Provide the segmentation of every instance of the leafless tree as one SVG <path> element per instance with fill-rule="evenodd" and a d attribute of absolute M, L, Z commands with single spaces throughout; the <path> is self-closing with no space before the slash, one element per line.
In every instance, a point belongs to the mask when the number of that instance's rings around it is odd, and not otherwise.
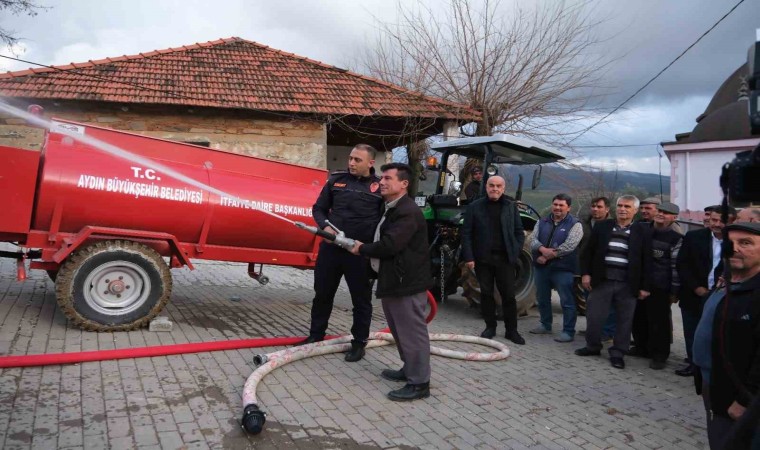
<path fill-rule="evenodd" d="M 600 87 L 600 78 L 610 59 L 593 51 L 601 40 L 595 35 L 598 23 L 591 16 L 593 2 L 582 0 L 576 2 L 550 1 L 529 11 L 516 6 L 512 15 L 506 16 L 499 0 L 451 0 L 432 9 L 419 3 L 411 7 L 398 4 L 398 20 L 393 23 L 380 23 L 377 43 L 364 54 L 360 63 L 364 71 L 375 77 L 427 94 L 468 105 L 483 115 L 469 135 L 486 135 L 496 132 L 509 132 L 556 144 L 570 139 L 582 130 L 568 126 L 585 118 L 593 111 Z"/>
<path fill-rule="evenodd" d="M 39 5 L 33 0 L 0 0 L 0 10 L 4 15 L 8 13 L 15 16 L 21 15 L 36 16 L 38 12 L 47 8 Z M 16 34 L 18 30 L 12 30 L 0 27 L 0 41 L 6 46 L 11 49 L 16 43 L 17 45 L 19 39 Z"/>

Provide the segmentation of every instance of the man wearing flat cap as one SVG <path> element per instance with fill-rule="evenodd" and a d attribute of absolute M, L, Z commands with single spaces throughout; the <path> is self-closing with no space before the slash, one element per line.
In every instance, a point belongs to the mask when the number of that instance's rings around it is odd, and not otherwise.
<path fill-rule="evenodd" d="M 470 203 L 477 198 L 480 193 L 481 184 L 483 175 L 481 168 L 476 166 L 471 171 L 471 176 L 472 178 L 470 182 L 467 186 L 464 191 L 466 198 L 469 204 Z"/>
<path fill-rule="evenodd" d="M 641 201 L 639 207 L 639 222 L 644 222 L 653 223 L 655 214 L 657 213 L 657 207 L 661 204 L 661 200 L 656 197 L 648 197 Z"/>
<path fill-rule="evenodd" d="M 750 443 L 756 424 L 749 424 L 744 433 L 738 433 L 734 442 L 725 441 L 735 423 L 741 419 L 749 405 L 760 389 L 760 324 L 760 222 L 747 223 L 736 223 L 723 228 L 734 249 L 729 261 L 731 272 L 730 282 L 712 291 L 705 303 L 703 313 L 694 337 L 694 362 L 699 368 L 695 377 L 697 392 L 702 394 L 706 410 L 708 435 L 710 448 L 750 448 Z M 726 288 L 729 292 L 726 300 Z"/>
<path fill-rule="evenodd" d="M 668 201 L 657 206 L 657 212 L 654 217 L 652 241 L 652 268 L 650 296 L 637 301 L 632 331 L 636 345 L 629 350 L 629 355 L 651 358 L 650 369 L 663 370 L 670 353 L 670 346 L 672 330 L 671 321 L 671 309 L 672 299 L 676 297 L 680 284 L 676 267 L 676 263 L 683 235 L 673 227 L 680 211 L 678 206 Z"/>
<path fill-rule="evenodd" d="M 710 221 L 711 213 L 714 212 L 719 212 L 720 210 L 720 205 L 711 205 L 704 208 L 704 212 L 703 223 L 706 228 L 710 228 Z"/>

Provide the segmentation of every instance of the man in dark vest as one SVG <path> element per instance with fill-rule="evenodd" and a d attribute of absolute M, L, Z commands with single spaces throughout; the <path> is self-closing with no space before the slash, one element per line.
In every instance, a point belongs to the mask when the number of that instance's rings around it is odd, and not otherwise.
<path fill-rule="evenodd" d="M 653 218 L 652 255 L 653 267 L 651 278 L 651 293 L 649 297 L 638 301 L 634 318 L 633 335 L 636 345 L 629 350 L 628 355 L 651 358 L 650 369 L 663 370 L 670 353 L 670 344 L 672 335 L 671 314 L 671 306 L 680 286 L 676 265 L 683 235 L 673 227 L 680 211 L 678 206 L 667 201 L 657 206 L 657 212 Z"/>
<path fill-rule="evenodd" d="M 534 334 L 551 334 L 553 318 L 551 304 L 551 294 L 552 288 L 558 292 L 563 313 L 563 331 L 554 340 L 558 342 L 570 342 L 574 340 L 576 319 L 576 307 L 573 292 L 573 284 L 575 275 L 578 270 L 578 249 L 583 236 L 583 228 L 579 220 L 569 213 L 572 200 L 567 194 L 557 194 L 552 201 L 552 214 L 538 222 L 530 237 L 530 245 L 535 268 L 535 280 L 541 325 L 529 331 Z"/>
<path fill-rule="evenodd" d="M 463 258 L 468 268 L 475 271 L 481 290 L 481 307 L 486 326 L 480 337 L 493 338 L 496 333 L 496 307 L 494 299 L 494 283 L 498 287 L 501 297 L 506 330 L 505 337 L 518 345 L 522 345 L 526 342 L 518 332 L 515 290 L 516 265 L 525 240 L 524 231 L 516 202 L 509 200 L 504 194 L 506 183 L 501 176 L 490 176 L 486 184 L 486 197 L 479 198 L 469 205 L 465 212 L 462 230 L 462 250 Z"/>

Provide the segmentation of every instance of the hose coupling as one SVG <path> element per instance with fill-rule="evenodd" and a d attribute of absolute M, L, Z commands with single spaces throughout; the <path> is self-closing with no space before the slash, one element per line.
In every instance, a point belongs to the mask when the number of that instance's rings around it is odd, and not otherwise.
<path fill-rule="evenodd" d="M 253 356 L 253 364 L 258 367 L 266 363 L 269 359 L 267 355 L 265 354 L 257 354 Z"/>

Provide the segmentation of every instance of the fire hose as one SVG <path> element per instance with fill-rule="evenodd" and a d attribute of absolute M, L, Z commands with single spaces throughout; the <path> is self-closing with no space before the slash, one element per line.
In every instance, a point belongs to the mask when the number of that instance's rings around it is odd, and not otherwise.
<path fill-rule="evenodd" d="M 37 366 L 70 364 L 121 359 L 130 359 L 238 349 L 292 345 L 301 341 L 302 337 L 280 337 L 274 338 L 241 339 L 228 341 L 191 343 L 108 350 L 13 356 L 0 356 L 0 368 L 31 367 Z M 299 347 L 291 348 L 263 355 L 255 355 L 252 362 L 258 367 L 249 377 L 245 384 L 243 396 L 244 413 L 241 426 L 249 433 L 257 434 L 262 431 L 266 415 L 258 406 L 256 395 L 257 386 L 264 376 L 276 368 L 307 357 L 347 351 L 351 346 L 350 341 L 352 336 L 338 337 L 328 336 L 325 341 Z M 477 337 L 451 334 L 430 334 L 430 341 L 455 341 L 485 345 L 497 349 L 496 353 L 482 353 L 455 351 L 431 346 L 431 354 L 470 361 L 494 361 L 508 358 L 509 354 L 508 346 L 496 341 Z M 367 348 L 379 347 L 393 343 L 393 338 L 386 329 L 371 334 Z M 430 308 L 426 321 L 428 323 L 436 316 L 437 304 L 429 291 L 427 295 Z"/>
<path fill-rule="evenodd" d="M 348 351 L 351 347 L 352 335 L 347 335 L 332 339 L 297 347 L 293 347 L 267 354 L 258 354 L 253 357 L 253 362 L 257 367 L 245 382 L 243 393 L 243 405 L 244 409 L 241 425 L 246 432 L 253 434 L 259 434 L 263 429 L 266 419 L 266 413 L 259 408 L 256 393 L 259 382 L 269 373 L 275 369 L 296 361 L 310 357 Z M 431 333 L 428 338 L 432 341 L 452 341 L 478 344 L 495 348 L 498 352 L 483 353 L 458 351 L 430 346 L 430 354 L 469 361 L 495 361 L 508 358 L 510 354 L 509 348 L 504 344 L 494 340 L 472 336 L 451 334 Z M 386 332 L 387 328 L 379 332 L 371 333 L 366 348 L 372 348 L 388 345 L 395 342 L 391 334 Z M 425 322 L 429 323 L 435 315 L 437 308 L 433 295 L 428 291 L 427 296 L 431 310 Z"/>

